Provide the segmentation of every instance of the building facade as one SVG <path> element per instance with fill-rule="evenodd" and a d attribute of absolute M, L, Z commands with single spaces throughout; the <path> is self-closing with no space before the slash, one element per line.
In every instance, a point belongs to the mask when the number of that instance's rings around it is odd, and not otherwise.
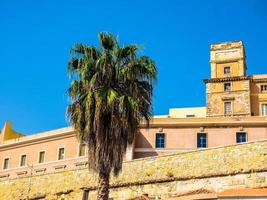
<path fill-rule="evenodd" d="M 247 69 L 245 52 L 243 44 L 240 40 L 236 42 L 231 42 L 215 44 L 211 45 L 210 53 L 211 73 L 210 79 L 203 80 L 206 84 L 206 95 L 207 117 L 243 116 L 254 116 L 267 115 L 267 75 L 246 75 L 246 69 Z"/>
<path fill-rule="evenodd" d="M 144 157 L 191 151 L 198 149 L 231 145 L 238 143 L 242 143 L 267 139 L 267 75 L 246 75 L 246 64 L 244 47 L 242 42 L 229 42 L 211 45 L 211 75 L 210 79 L 204 80 L 207 90 L 206 94 L 207 100 L 207 107 L 171 109 L 168 115 L 160 116 L 155 116 L 150 123 L 150 128 L 146 128 L 141 124 L 140 132 L 136 137 L 134 145 L 127 150 L 125 160 L 130 160 Z M 73 128 L 69 127 L 31 135 L 27 136 L 14 131 L 10 123 L 6 123 L 0 134 L 0 180 L 9 177 L 16 177 L 25 176 L 31 174 L 41 174 L 50 173 L 72 169 L 78 169 L 87 164 L 87 147 L 77 141 Z"/>

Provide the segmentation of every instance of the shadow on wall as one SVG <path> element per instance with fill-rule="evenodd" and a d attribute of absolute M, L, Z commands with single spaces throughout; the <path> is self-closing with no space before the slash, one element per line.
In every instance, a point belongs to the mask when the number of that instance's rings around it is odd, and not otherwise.
<path fill-rule="evenodd" d="M 148 141 L 146 137 L 140 132 L 137 135 L 135 142 L 135 147 L 133 159 L 148 157 L 154 156 L 158 156 L 158 154 L 153 146 L 150 141 Z"/>

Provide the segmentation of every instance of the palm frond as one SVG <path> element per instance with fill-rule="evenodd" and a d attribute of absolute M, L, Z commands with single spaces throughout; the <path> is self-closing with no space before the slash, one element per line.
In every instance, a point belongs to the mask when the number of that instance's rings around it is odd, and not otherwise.
<path fill-rule="evenodd" d="M 112 171 L 116 175 L 120 172 L 127 145 L 132 143 L 135 137 L 138 132 L 138 128 L 142 120 L 149 120 L 151 115 L 153 85 L 156 79 L 157 73 L 155 62 L 146 56 L 139 56 L 140 47 L 137 45 L 131 45 L 120 47 L 116 38 L 111 33 L 99 33 L 100 48 L 83 44 L 77 44 L 71 50 L 71 57 L 68 64 L 68 72 L 72 80 L 71 86 L 68 91 L 71 101 L 67 109 L 67 115 L 75 129 L 79 140 L 88 144 L 88 153 L 89 167 L 99 172 L 104 170 L 108 173 Z"/>

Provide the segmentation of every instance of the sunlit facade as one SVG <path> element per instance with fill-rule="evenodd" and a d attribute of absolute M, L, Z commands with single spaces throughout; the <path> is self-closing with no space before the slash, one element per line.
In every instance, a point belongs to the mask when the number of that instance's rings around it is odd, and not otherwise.
<path fill-rule="evenodd" d="M 128 148 L 125 157 L 126 161 L 139 158 L 177 153 L 204 148 L 231 145 L 238 143 L 267 139 L 267 75 L 246 75 L 246 63 L 244 47 L 242 41 L 221 43 L 211 45 L 211 78 L 204 80 L 206 87 L 206 106 L 191 108 L 171 108 L 168 114 L 159 116 L 154 116 L 150 123 L 150 128 L 147 128 L 142 125 L 133 145 Z M 13 130 L 11 123 L 7 122 L 2 129 L 0 136 L 0 178 L 24 176 L 28 174 L 39 174 L 50 173 L 70 169 L 78 169 L 87 165 L 87 147 L 77 141 L 73 128 L 69 127 L 31 135 L 24 135 Z"/>

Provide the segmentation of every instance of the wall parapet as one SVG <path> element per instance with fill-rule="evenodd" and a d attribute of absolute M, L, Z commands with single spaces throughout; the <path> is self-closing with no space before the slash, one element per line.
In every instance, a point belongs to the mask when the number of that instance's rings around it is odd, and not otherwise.
<path fill-rule="evenodd" d="M 172 185 L 184 182 L 205 182 L 199 185 L 194 185 L 194 187 L 199 189 L 203 188 L 217 192 L 225 188 L 229 188 L 233 187 L 235 177 L 241 177 L 245 187 L 267 187 L 267 139 L 262 141 L 252 142 L 224 147 L 219 147 L 202 150 L 150 158 L 140 159 L 124 162 L 122 172 L 118 177 L 112 177 L 110 182 L 112 187 L 111 194 L 118 199 L 124 199 L 133 197 L 141 192 L 154 193 L 160 192 L 154 188 L 167 187 L 170 191 L 162 191 L 165 195 L 170 195 L 170 193 L 183 191 L 184 193 L 190 189 L 185 187 L 179 188 Z M 58 194 L 64 195 L 68 195 L 70 199 L 81 199 L 82 193 L 81 188 L 88 188 L 95 191 L 97 183 L 97 177 L 95 173 L 89 171 L 85 168 L 77 170 L 65 171 L 49 174 L 34 176 L 21 177 L 13 179 L 6 178 L 0 182 L 0 196 L 6 200 L 11 199 L 21 199 L 26 196 L 33 197 L 37 195 L 45 195 L 45 199 L 57 199 Z M 253 183 L 249 181 L 249 176 L 261 177 L 262 181 L 257 181 L 257 177 Z M 130 188 L 135 188 L 130 194 L 127 192 Z M 216 179 L 216 184 L 210 184 L 209 182 Z M 65 191 L 72 191 L 68 194 L 63 194 Z M 222 184 L 223 180 L 228 182 Z"/>

